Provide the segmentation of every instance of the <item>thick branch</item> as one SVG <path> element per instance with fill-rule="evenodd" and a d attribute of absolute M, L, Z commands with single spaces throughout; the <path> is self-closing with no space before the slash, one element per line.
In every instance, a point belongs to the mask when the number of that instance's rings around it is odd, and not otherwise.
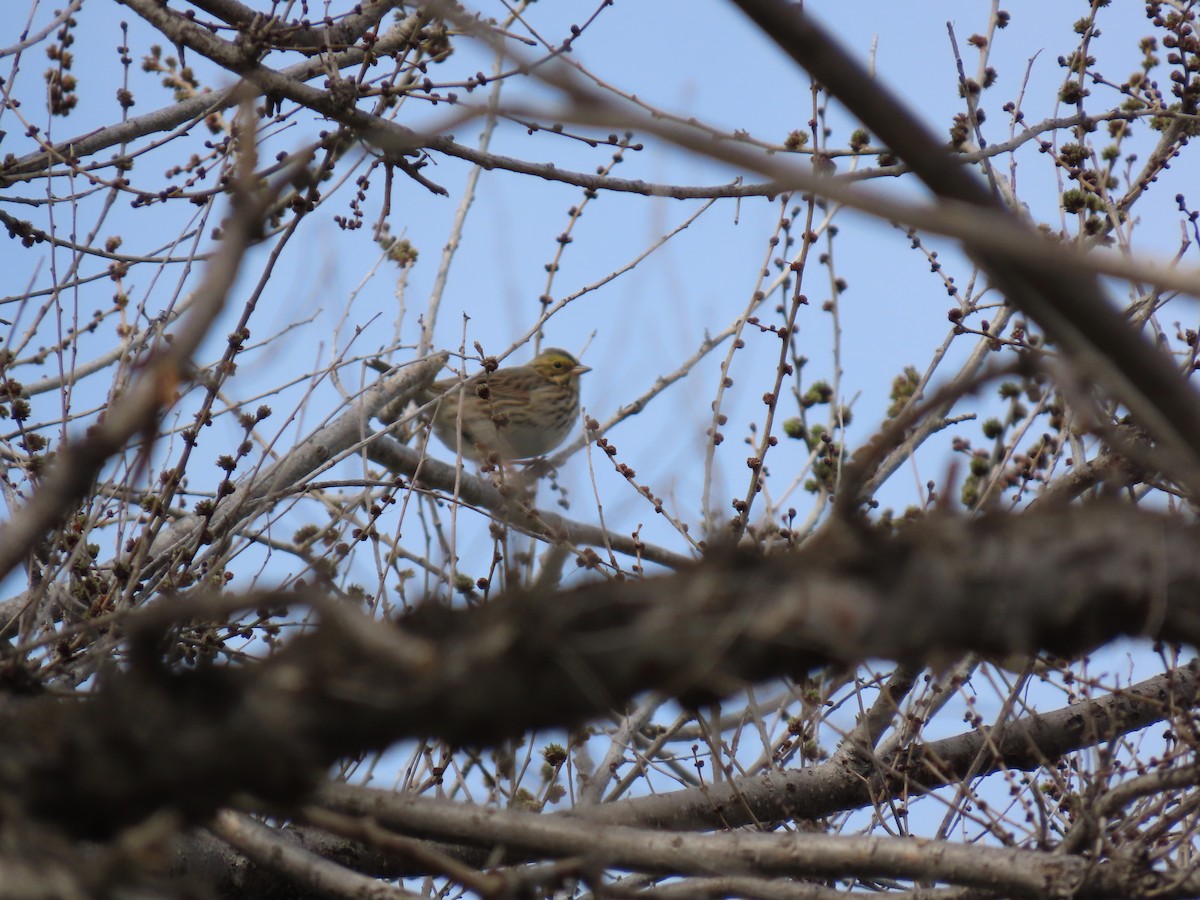
<path fill-rule="evenodd" d="M 375 28 L 388 11 L 401 5 L 402 0 L 365 0 L 357 5 L 355 12 L 342 16 L 338 22 L 330 21 L 323 27 L 316 27 L 306 22 L 286 22 L 278 18 L 255 10 L 235 0 L 192 0 L 193 5 L 219 18 L 275 48 L 325 53 L 330 50 L 345 48 L 355 43 L 370 29 Z"/>
<path fill-rule="evenodd" d="M 167 805 L 191 815 L 206 815 L 239 790 L 280 803 L 300 798 L 332 761 L 408 737 L 435 736 L 460 744 L 485 744 L 537 728 L 573 724 L 653 688 L 694 704 L 727 694 L 750 681 L 801 673 L 830 660 L 945 658 L 969 651 L 998 654 L 1044 649 L 1062 656 L 1084 651 L 1123 633 L 1194 642 L 1200 637 L 1200 560 L 1196 527 L 1123 505 L 1095 505 L 971 521 L 945 517 L 910 526 L 895 537 L 846 530 L 791 557 L 763 560 L 717 558 L 667 578 L 594 584 L 570 592 L 518 594 L 475 609 L 425 607 L 392 630 L 315 595 L 306 600 L 322 611 L 323 624 L 259 664 L 175 672 L 159 671 L 153 663 L 160 629 L 172 621 L 229 614 L 238 598 L 165 604 L 130 619 L 142 624 L 132 670 L 74 706 L 41 699 L 8 709 L 0 723 L 0 789 L 33 813 L 90 834 L 105 834 Z M 289 594 L 244 598 L 241 607 L 270 607 L 307 599 Z"/>
<path fill-rule="evenodd" d="M 730 830 L 710 835 L 685 835 L 619 825 L 599 826 L 586 818 L 550 816 L 412 798 L 420 816 L 394 814 L 384 803 L 370 806 L 369 814 L 386 827 L 398 824 L 405 830 L 438 839 L 510 852 L 517 857 L 583 856 L 599 866 L 678 874 L 767 875 L 801 877 L 917 878 L 992 889 L 1021 896 L 1042 897 L 1048 892 L 1066 889 L 1077 898 L 1147 895 L 1184 897 L 1200 888 L 1200 877 L 1193 873 L 1153 873 L 1114 859 L 1101 867 L 1085 857 L 1052 855 L 1039 851 L 952 844 L 909 837 L 866 837 L 795 832 L 757 833 Z"/>

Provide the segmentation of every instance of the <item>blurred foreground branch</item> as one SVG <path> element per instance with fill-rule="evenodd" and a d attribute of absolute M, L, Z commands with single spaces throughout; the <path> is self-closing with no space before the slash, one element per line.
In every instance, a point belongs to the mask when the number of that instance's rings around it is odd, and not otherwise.
<path fill-rule="evenodd" d="M 895 536 L 848 528 L 831 533 L 792 558 L 756 559 L 717 556 L 681 573 L 658 579 L 593 584 L 573 591 L 514 594 L 482 607 L 454 611 L 428 604 L 390 629 L 315 594 L 183 599 L 131 616 L 131 666 L 87 698 L 66 703 L 49 697 L 11 702 L 0 714 L 0 753 L 7 761 L 0 790 L 33 818 L 48 819 L 77 834 L 105 836 L 166 807 L 202 819 L 241 791 L 275 804 L 301 800 L 333 761 L 405 738 L 433 735 L 458 744 L 484 745 L 540 727 L 569 725 L 601 713 L 649 688 L 672 694 L 688 705 L 705 702 L 767 677 L 796 676 L 831 661 L 852 664 L 871 658 L 945 662 L 967 651 L 999 655 L 1045 650 L 1062 656 L 1083 652 L 1123 633 L 1200 644 L 1200 564 L 1197 529 L 1170 518 L 1118 505 L 1095 505 L 968 521 L 947 516 L 912 525 Z M 182 622 L 298 603 L 317 608 L 323 621 L 269 658 L 241 666 L 169 670 L 159 662 L 163 635 Z"/>

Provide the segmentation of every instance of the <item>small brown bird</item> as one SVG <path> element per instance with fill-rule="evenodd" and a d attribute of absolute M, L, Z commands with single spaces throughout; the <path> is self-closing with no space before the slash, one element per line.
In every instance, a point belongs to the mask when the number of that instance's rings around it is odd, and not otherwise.
<path fill-rule="evenodd" d="M 580 399 L 580 376 L 590 370 L 563 349 L 545 349 L 526 365 L 499 368 L 492 372 L 482 372 L 465 380 L 448 379 L 435 382 L 427 391 L 425 402 L 436 402 L 432 416 L 433 431 L 440 441 L 453 450 L 460 448 L 463 458 L 484 462 L 493 454 L 500 461 L 522 460 L 544 455 L 559 446 L 571 432 L 579 415 Z"/>

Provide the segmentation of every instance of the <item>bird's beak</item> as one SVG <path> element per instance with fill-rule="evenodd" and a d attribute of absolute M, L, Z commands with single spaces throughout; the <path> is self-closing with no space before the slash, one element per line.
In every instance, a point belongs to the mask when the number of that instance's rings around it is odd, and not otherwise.
<path fill-rule="evenodd" d="M 571 371 L 571 375 L 577 376 L 592 371 L 591 367 L 586 366 L 578 363 Z"/>

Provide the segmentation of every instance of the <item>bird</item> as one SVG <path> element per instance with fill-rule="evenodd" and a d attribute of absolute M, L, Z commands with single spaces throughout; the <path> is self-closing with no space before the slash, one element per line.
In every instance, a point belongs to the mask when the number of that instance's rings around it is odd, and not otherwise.
<path fill-rule="evenodd" d="M 467 379 L 447 379 L 434 382 L 426 391 L 424 402 L 434 404 L 431 416 L 433 432 L 443 444 L 470 460 L 480 462 L 527 460 L 547 454 L 559 446 L 571 432 L 580 412 L 580 376 L 592 370 L 563 349 L 548 348 L 539 353 L 528 364 L 503 367 L 479 373 Z"/>

